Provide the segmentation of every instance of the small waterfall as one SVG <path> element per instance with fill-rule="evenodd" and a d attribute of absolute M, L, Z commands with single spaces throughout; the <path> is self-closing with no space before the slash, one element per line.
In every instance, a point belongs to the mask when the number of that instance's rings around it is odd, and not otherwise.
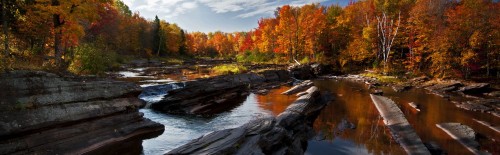
<path fill-rule="evenodd" d="M 157 85 L 145 87 L 144 86 L 143 91 L 139 96 L 140 99 L 146 101 L 146 105 L 147 106 L 143 107 L 147 109 L 150 108 L 152 104 L 160 101 L 164 96 L 168 94 L 167 92 L 171 90 L 179 89 L 185 87 L 186 84 L 184 83 L 167 83 L 169 84 Z"/>
<path fill-rule="evenodd" d="M 152 102 L 146 102 L 146 104 L 144 108 L 145 109 L 150 109 L 150 108 L 152 104 Z"/>

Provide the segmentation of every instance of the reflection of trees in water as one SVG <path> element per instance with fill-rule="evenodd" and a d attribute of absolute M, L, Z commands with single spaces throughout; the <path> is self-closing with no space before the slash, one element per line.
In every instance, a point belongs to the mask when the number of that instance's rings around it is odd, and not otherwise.
<path fill-rule="evenodd" d="M 298 98 L 294 95 L 289 95 L 291 96 L 279 94 L 289 89 L 291 87 L 283 86 L 277 89 L 273 89 L 266 95 L 256 95 L 259 106 L 264 109 L 271 111 L 273 115 L 277 115 L 284 111 L 289 105 L 297 99 Z"/>
<path fill-rule="evenodd" d="M 325 140 L 332 142 L 336 138 L 352 141 L 358 145 L 358 147 L 366 147 L 369 153 L 378 154 L 404 154 L 403 149 L 396 143 L 391 138 L 389 130 L 384 127 L 382 120 L 377 111 L 372 103 L 366 90 L 361 90 L 358 88 L 364 88 L 364 85 L 345 81 L 333 82 L 335 81 L 316 81 L 316 84 L 323 90 L 329 90 L 337 95 L 334 101 L 324 109 L 318 117 L 314 124 L 314 128 L 318 133 L 320 132 L 325 136 Z M 349 122 L 351 122 L 357 127 L 354 129 L 346 129 L 342 132 L 338 132 Z"/>

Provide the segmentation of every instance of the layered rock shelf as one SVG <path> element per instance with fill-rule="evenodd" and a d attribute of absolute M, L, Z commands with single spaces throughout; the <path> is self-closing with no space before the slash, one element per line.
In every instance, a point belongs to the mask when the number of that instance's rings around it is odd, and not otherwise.
<path fill-rule="evenodd" d="M 322 108 L 324 108 L 330 99 L 327 94 L 321 94 L 317 87 L 312 87 L 307 90 L 305 94 L 301 96 L 294 102 L 283 112 L 276 117 L 261 118 L 252 121 L 242 126 L 235 128 L 222 130 L 213 132 L 196 139 L 165 154 L 255 154 L 303 154 L 307 146 L 307 140 L 311 138 L 314 134 L 312 128 L 312 124 Z"/>
<path fill-rule="evenodd" d="M 16 71 L 9 73 L 0 74 L 0 86 L 2 90 L 0 94 L 0 154 L 81 154 L 98 149 L 103 146 L 131 138 L 162 134 L 164 126 L 146 119 L 137 109 L 145 104 L 136 97 L 141 93 L 141 88 L 132 83 L 107 80 L 88 77 L 82 77 L 60 76 L 55 74 L 38 71 Z"/>
<path fill-rule="evenodd" d="M 289 95 L 296 94 L 296 93 L 306 90 L 315 84 L 311 81 L 309 80 L 305 80 L 307 81 L 304 81 L 294 86 L 288 90 L 280 94 Z M 301 96 L 300 94 L 299 96 Z"/>
<path fill-rule="evenodd" d="M 394 139 L 399 143 L 408 154 L 430 154 L 429 150 L 425 146 L 405 117 L 403 113 L 397 106 L 393 101 L 386 97 L 370 94 L 372 100 L 384 120 L 384 124 L 389 128 L 392 134 Z"/>
<path fill-rule="evenodd" d="M 460 143 L 470 151 L 475 154 L 487 154 L 484 152 L 482 152 L 478 150 L 480 145 L 479 144 L 476 140 L 476 133 L 473 129 L 468 126 L 464 125 L 460 123 L 439 123 L 441 124 L 436 124 L 437 127 L 441 129 L 454 139 L 458 141 Z"/>
<path fill-rule="evenodd" d="M 167 113 L 178 114 L 211 115 L 226 110 L 239 104 L 246 98 L 250 90 L 249 88 L 253 88 L 262 89 L 261 86 L 271 83 L 282 83 L 290 79 L 288 72 L 284 70 L 269 70 L 258 73 L 251 73 L 220 76 L 192 81 L 186 83 L 184 88 L 168 91 L 168 94 L 160 102 L 152 103 L 151 108 Z"/>

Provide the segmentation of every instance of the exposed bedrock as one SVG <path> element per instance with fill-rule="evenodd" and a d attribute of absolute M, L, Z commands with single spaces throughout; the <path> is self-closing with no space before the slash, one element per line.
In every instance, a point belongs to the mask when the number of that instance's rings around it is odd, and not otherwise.
<path fill-rule="evenodd" d="M 405 117 L 403 113 L 395 103 L 390 99 L 386 97 L 370 94 L 371 98 L 377 109 L 384 120 L 384 124 L 389 128 L 393 137 L 403 148 L 407 154 L 430 154 L 429 150 L 425 146 L 413 128 L 409 123 Z"/>
<path fill-rule="evenodd" d="M 298 93 L 308 89 L 309 88 L 315 84 L 311 81 L 309 80 L 305 80 L 307 81 L 304 81 L 294 86 L 288 90 L 284 92 L 280 93 L 286 95 L 290 95 Z M 300 96 L 302 95 L 297 95 Z"/>
<path fill-rule="evenodd" d="M 488 153 L 480 151 L 479 150 L 480 145 L 479 144 L 476 140 L 476 133 L 473 129 L 466 125 L 464 125 L 460 123 L 439 123 L 441 124 L 436 124 L 437 127 L 441 129 L 454 139 L 456 140 L 474 154 L 488 154 Z"/>
<path fill-rule="evenodd" d="M 2 90 L 0 94 L 0 154 L 79 154 L 94 150 L 106 145 L 123 140 L 148 134 L 161 134 L 164 129 L 163 125 L 151 121 L 143 117 L 142 113 L 138 112 L 138 108 L 145 104 L 136 97 L 141 93 L 141 88 L 132 83 L 115 81 L 93 78 L 63 76 L 39 71 L 15 71 L 0 75 L 0 86 Z"/>
<path fill-rule="evenodd" d="M 302 95 L 283 112 L 276 117 L 261 118 L 252 121 L 242 126 L 235 128 L 222 130 L 213 132 L 196 139 L 167 153 L 168 154 L 303 154 L 307 147 L 307 140 L 314 136 L 314 132 L 312 129 L 312 124 L 323 107 L 324 108 L 330 99 L 329 95 L 320 93 L 317 87 L 311 87 L 306 92 L 307 94 Z"/>
<path fill-rule="evenodd" d="M 314 63 L 310 64 L 294 65 L 288 67 L 288 70 L 291 74 L 293 78 L 301 80 L 306 80 L 315 78 L 321 75 L 334 73 L 333 72 L 333 66 L 329 65 L 326 65 L 318 63 Z"/>
<path fill-rule="evenodd" d="M 161 111 L 174 114 L 212 115 L 232 108 L 243 102 L 250 90 L 250 88 L 264 89 L 260 88 L 270 83 L 282 83 L 290 79 L 288 72 L 284 70 L 269 70 L 258 73 L 251 73 L 232 75 L 226 75 L 192 81 L 186 83 L 184 88 L 167 91 L 169 93 L 163 97 L 163 99 L 156 103 L 152 103 L 151 108 Z"/>
<path fill-rule="evenodd" d="M 490 84 L 488 83 L 472 83 L 460 88 L 458 91 L 465 93 L 476 94 L 483 93 L 487 92 L 490 88 Z"/>

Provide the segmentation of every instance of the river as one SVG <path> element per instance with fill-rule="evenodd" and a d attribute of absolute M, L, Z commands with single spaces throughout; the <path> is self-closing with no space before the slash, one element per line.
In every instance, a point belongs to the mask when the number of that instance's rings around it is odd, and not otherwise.
<path fill-rule="evenodd" d="M 404 150 L 392 139 L 388 129 L 384 125 L 378 112 L 370 99 L 368 90 L 363 84 L 346 80 L 316 80 L 314 84 L 324 91 L 329 91 L 335 96 L 335 100 L 322 111 L 314 123 L 314 128 L 318 135 L 310 140 L 305 154 L 405 154 Z M 210 117 L 186 116 L 173 115 L 157 112 L 147 108 L 141 110 L 145 117 L 165 125 L 165 132 L 160 136 L 142 141 L 142 146 L 128 148 L 133 150 L 120 150 L 127 154 L 135 154 L 139 151 L 143 154 L 163 154 L 198 137 L 213 131 L 240 126 L 253 119 L 260 117 L 280 114 L 292 102 L 297 98 L 293 96 L 288 96 L 279 94 L 289 88 L 285 86 L 272 90 L 268 95 L 249 94 L 241 104 L 233 109 Z M 449 154 L 471 154 L 466 149 L 441 130 L 435 126 L 436 123 L 453 122 L 458 122 L 468 125 L 479 133 L 478 138 L 482 150 L 496 154 L 500 153 L 499 148 L 492 139 L 499 140 L 500 135 L 488 128 L 472 120 L 472 118 L 498 124 L 500 120 L 491 115 L 458 109 L 448 100 L 432 94 L 428 94 L 425 90 L 417 89 L 397 93 L 388 88 L 383 87 L 384 95 L 396 101 L 424 143 L 432 143 L 440 147 Z M 202 69 L 192 70 L 181 70 L 167 75 L 151 77 L 141 76 L 140 72 L 148 68 L 141 68 L 127 71 L 124 80 L 138 82 L 142 87 L 170 83 L 178 88 L 183 86 L 178 81 L 191 80 L 195 78 L 213 76 L 212 74 Z M 408 101 L 420 104 L 422 111 L 418 112 L 407 105 Z M 154 96 L 141 96 L 144 100 L 152 102 L 161 98 L 162 94 Z M 185 76 L 185 72 L 190 72 L 189 76 Z M 135 145 L 141 144 L 135 141 Z"/>

